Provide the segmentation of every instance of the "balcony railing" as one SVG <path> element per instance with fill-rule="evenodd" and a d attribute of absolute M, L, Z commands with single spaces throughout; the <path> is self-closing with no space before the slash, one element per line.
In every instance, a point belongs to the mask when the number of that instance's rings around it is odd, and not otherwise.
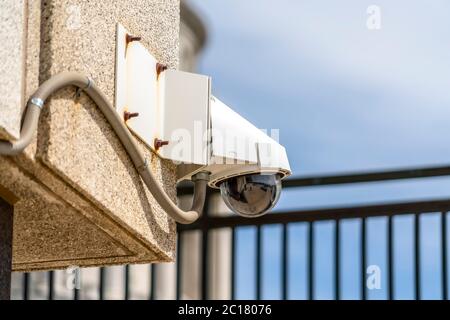
<path fill-rule="evenodd" d="M 421 217 L 431 214 L 439 215 L 439 263 L 433 270 L 439 277 L 440 298 L 446 300 L 448 296 L 447 237 L 447 216 L 450 209 L 450 199 L 419 201 L 321 209 L 315 210 L 298 210 L 271 213 L 255 219 L 249 219 L 234 215 L 226 216 L 210 216 L 207 203 L 204 216 L 194 224 L 177 226 L 180 235 L 193 231 L 201 233 L 200 250 L 200 298 L 207 299 L 212 297 L 209 292 L 210 284 L 209 246 L 208 235 L 215 229 L 231 230 L 231 274 L 229 278 L 231 289 L 231 299 L 239 298 L 239 289 L 237 276 L 240 264 L 237 252 L 242 243 L 239 242 L 237 234 L 240 229 L 250 227 L 254 229 L 254 279 L 253 298 L 260 299 L 265 298 L 263 293 L 264 279 L 263 275 L 264 259 L 263 227 L 271 225 L 278 225 L 281 231 L 279 252 L 280 273 L 274 276 L 279 280 L 280 299 L 290 299 L 294 297 L 289 294 L 294 281 L 290 278 L 292 274 L 289 269 L 292 259 L 290 252 L 295 244 L 290 238 L 293 232 L 291 226 L 301 224 L 306 228 L 305 259 L 306 272 L 303 299 L 317 299 L 316 281 L 321 277 L 318 270 L 316 254 L 317 248 L 317 223 L 327 220 L 332 226 L 332 279 L 332 298 L 337 299 L 347 298 L 341 294 L 346 281 L 343 277 L 343 236 L 342 225 L 349 220 L 358 222 L 358 252 L 354 255 L 359 264 L 358 273 L 351 276 L 359 283 L 358 299 L 369 299 L 367 285 L 368 249 L 376 246 L 385 253 L 386 269 L 385 267 L 386 299 L 396 299 L 396 280 L 394 247 L 395 233 L 395 218 L 408 215 L 412 218 L 412 240 L 413 256 L 411 268 L 413 276 L 413 286 L 412 299 L 423 299 L 422 286 Z M 303 178 L 285 180 L 283 188 L 310 188 L 318 186 L 342 184 L 355 185 L 362 182 L 387 181 L 402 179 L 417 179 L 450 175 L 450 167 L 437 167 L 408 170 L 401 170 Z M 368 234 L 368 221 L 375 217 L 385 217 L 385 230 L 381 233 L 385 238 L 382 243 L 371 243 Z M 176 269 L 176 298 L 182 298 L 183 277 L 188 276 L 183 268 L 183 255 L 180 251 L 177 256 Z M 105 268 L 100 268 L 98 275 L 98 298 L 103 300 L 108 281 L 105 277 Z M 132 288 L 130 282 L 130 267 L 126 266 L 124 271 L 123 292 L 123 299 L 129 299 Z M 150 283 L 147 298 L 155 299 L 155 283 L 156 277 L 155 268 L 148 268 Z M 54 299 L 54 272 L 48 272 L 47 295 L 43 298 Z M 22 281 L 22 299 L 29 299 L 30 285 L 29 274 L 24 274 Z M 190 194 L 190 188 L 180 188 L 179 195 Z M 78 290 L 74 290 L 73 299 L 79 298 Z M 178 242 L 178 248 L 182 248 L 182 235 Z"/>

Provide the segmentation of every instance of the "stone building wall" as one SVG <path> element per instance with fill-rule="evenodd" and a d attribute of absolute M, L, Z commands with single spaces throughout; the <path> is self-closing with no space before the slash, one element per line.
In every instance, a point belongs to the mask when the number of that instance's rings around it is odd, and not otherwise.
<path fill-rule="evenodd" d="M 84 94 L 75 100 L 75 88 L 68 87 L 54 94 L 48 101 L 40 118 L 38 131 L 33 141 L 21 156 L 13 157 L 0 157 L 0 196 L 14 205 L 13 270 L 32 270 L 62 268 L 72 265 L 90 266 L 115 264 L 172 261 L 175 256 L 175 223 L 161 209 L 143 183 L 123 147 L 108 123 L 92 101 Z M 114 103 L 115 71 L 116 23 L 121 23 L 131 32 L 142 37 L 142 43 L 162 63 L 171 68 L 178 68 L 179 36 L 179 0 L 118 0 L 114 1 L 50 0 L 1 0 L 3 18 L 0 22 L 2 46 L 0 50 L 0 74 L 1 94 L 8 97 L 0 102 L 0 138 L 13 140 L 18 138 L 21 115 L 25 102 L 41 83 L 61 71 L 76 71 L 90 76 L 113 104 Z M 171 162 L 162 160 L 141 144 L 155 174 L 168 193 L 175 200 L 175 167 Z"/>
<path fill-rule="evenodd" d="M 51 269 L 77 265 L 88 266 L 116 264 L 172 261 L 175 256 L 175 223 L 161 210 L 140 180 L 125 152 L 106 121 L 86 95 L 74 100 L 74 88 L 69 88 L 55 94 L 48 103 L 46 111 L 41 115 L 39 130 L 34 141 L 22 156 L 12 158 L 0 157 L 0 197 L 12 199 L 15 205 L 14 236 L 14 261 L 16 270 Z M 9 42 L 0 57 L 8 57 L 10 65 L 0 64 L 1 72 L 7 71 L 18 79 L 0 78 L 2 93 L 10 91 L 11 99 L 0 105 L 0 139 L 14 139 L 19 137 L 20 119 L 25 102 L 39 84 L 60 71 L 68 70 L 81 72 L 91 76 L 112 103 L 114 98 L 114 75 L 115 25 L 118 21 L 134 34 L 142 37 L 142 42 L 159 61 L 173 68 L 192 70 L 206 35 L 200 20 L 183 4 L 181 27 L 179 0 L 123 0 L 111 1 L 43 0 L 0 0 L 2 8 L 7 8 L 15 21 L 8 21 L 10 29 L 0 35 Z M 129 265 L 130 298 L 147 299 L 149 295 L 151 264 Z M 124 299 L 125 266 L 104 267 L 105 299 Z M 170 195 L 175 198 L 175 168 L 170 162 L 161 160 L 142 145 L 143 150 L 152 160 L 152 168 Z M 82 285 L 78 296 L 83 299 L 99 299 L 100 268 L 96 267 L 81 268 Z M 29 299 L 45 299 L 49 295 L 50 272 L 30 272 L 29 277 Z M 67 270 L 55 270 L 53 274 L 54 290 L 53 294 L 55 299 L 72 299 L 74 293 L 66 286 Z M 23 298 L 24 273 L 17 272 L 13 274 L 12 295 L 15 300 Z M 162 287 L 174 287 L 174 282 L 162 276 L 159 281 L 166 281 Z M 11 27 L 16 34 L 22 31 L 22 38 L 9 36 Z M 161 265 L 160 270 L 174 268 L 172 263 Z M 9 50 L 15 50 L 15 59 L 11 58 Z M 55 259 L 62 259 L 64 263 L 55 263 Z M 183 62 L 179 65 L 179 53 Z M 20 86 L 18 78 L 24 81 Z"/>

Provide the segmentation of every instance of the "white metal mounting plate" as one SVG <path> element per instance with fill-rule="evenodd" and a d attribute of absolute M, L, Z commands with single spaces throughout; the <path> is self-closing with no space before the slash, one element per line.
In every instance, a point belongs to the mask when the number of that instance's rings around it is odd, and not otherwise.
<path fill-rule="evenodd" d="M 159 84 L 159 95 L 158 102 L 161 106 L 162 127 L 161 134 L 162 139 L 170 143 L 159 151 L 162 157 L 186 163 L 205 165 L 208 163 L 209 146 L 210 122 L 209 110 L 210 94 L 210 78 L 203 75 L 196 74 L 174 70 L 167 70 L 160 75 Z"/>
<path fill-rule="evenodd" d="M 139 117 L 134 117 L 126 121 L 127 126 L 145 143 L 163 158 L 185 163 L 207 165 L 208 139 L 207 134 L 209 127 L 210 78 L 206 76 L 174 70 L 167 70 L 157 75 L 157 61 L 151 54 L 139 41 L 126 42 L 127 31 L 122 25 L 117 24 L 116 69 L 116 110 L 122 117 L 124 112 L 139 113 Z M 170 143 L 156 150 L 154 144 L 156 138 Z"/>
<path fill-rule="evenodd" d="M 116 109 L 119 115 L 123 116 L 125 112 L 138 112 L 140 116 L 129 119 L 126 123 L 129 128 L 150 147 L 154 148 L 153 143 L 154 139 L 161 136 L 160 113 L 158 109 L 158 85 L 156 69 L 156 60 L 139 41 L 135 41 L 127 43 L 126 39 L 127 35 L 127 30 L 121 25 L 117 24 L 116 65 L 116 95 L 115 99 Z"/>

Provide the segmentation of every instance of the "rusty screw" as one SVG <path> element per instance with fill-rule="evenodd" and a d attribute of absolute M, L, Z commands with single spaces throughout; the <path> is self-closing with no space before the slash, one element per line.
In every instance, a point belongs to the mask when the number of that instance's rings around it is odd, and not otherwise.
<path fill-rule="evenodd" d="M 161 139 L 155 138 L 154 142 L 154 146 L 155 150 L 157 150 L 161 147 L 169 144 L 169 141 L 159 140 Z"/>
<path fill-rule="evenodd" d="M 139 113 L 135 112 L 133 113 L 126 111 L 124 113 L 124 119 L 125 123 L 127 121 L 131 118 L 138 117 L 139 115 Z"/>
<path fill-rule="evenodd" d="M 158 62 L 156 65 L 156 68 L 157 76 L 159 76 L 161 72 L 165 71 L 165 69 L 166 71 L 168 67 L 165 65 Z"/>
<path fill-rule="evenodd" d="M 127 46 L 130 42 L 136 41 L 140 41 L 142 38 L 139 36 L 133 36 L 129 34 L 126 34 L 126 42 Z"/>

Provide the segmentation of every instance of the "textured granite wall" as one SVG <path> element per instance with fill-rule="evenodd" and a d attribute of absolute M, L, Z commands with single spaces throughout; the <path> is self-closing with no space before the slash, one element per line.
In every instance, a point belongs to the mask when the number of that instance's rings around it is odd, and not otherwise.
<path fill-rule="evenodd" d="M 0 38 L 2 45 L 0 49 L 0 88 L 0 116 L 0 139 L 9 139 L 13 140 L 19 137 L 21 110 L 24 86 L 23 82 L 25 66 L 25 52 L 24 47 L 26 43 L 24 39 L 26 32 L 26 19 L 25 14 L 26 0 L 0 0 Z"/>
<path fill-rule="evenodd" d="M 15 203 L 13 265 L 15 270 L 47 269 L 76 265 L 99 265 L 173 260 L 175 248 L 175 224 L 157 204 L 142 182 L 122 146 L 103 116 L 86 95 L 74 100 L 75 88 L 67 88 L 53 95 L 42 114 L 36 138 L 23 155 L 13 158 L 0 157 L 0 195 Z M 67 70 L 83 72 L 91 77 L 112 102 L 114 98 L 115 33 L 116 23 L 120 22 L 134 34 L 142 37 L 142 42 L 161 62 L 175 69 L 178 63 L 179 0 L 128 0 L 106 1 L 54 0 L 28 1 L 25 5 L 27 9 L 23 18 L 28 30 L 26 41 L 21 42 L 26 51 L 26 65 L 25 94 L 22 100 L 27 100 L 38 85 L 56 73 Z M 170 162 L 161 160 L 142 145 L 143 150 L 151 160 L 152 168 L 170 195 L 175 199 L 175 168 Z M 2 78 L 17 84 L 17 80 L 8 80 L 9 75 L 1 74 Z M 0 109 L 0 119 L 4 117 L 3 109 Z M 10 117 L 11 123 L 18 120 Z"/>

